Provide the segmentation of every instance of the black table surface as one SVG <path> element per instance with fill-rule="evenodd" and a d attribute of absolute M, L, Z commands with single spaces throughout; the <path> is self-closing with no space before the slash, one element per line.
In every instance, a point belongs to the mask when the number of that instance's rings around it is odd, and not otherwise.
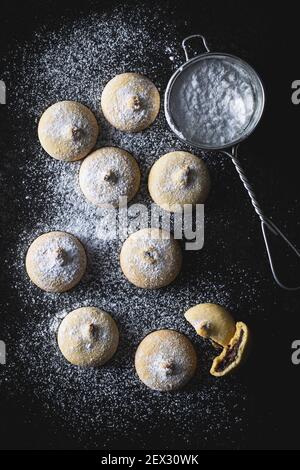
<path fill-rule="evenodd" d="M 291 83 L 300 76 L 293 12 L 288 6 L 274 7 L 268 2 L 221 2 L 200 0 L 196 2 L 165 2 L 165 8 L 172 12 L 172 21 L 178 19 L 183 36 L 200 31 L 222 51 L 229 51 L 249 61 L 259 72 L 266 86 L 267 96 L 266 109 L 261 123 L 251 138 L 240 146 L 243 164 L 259 195 L 266 212 L 297 245 L 300 235 L 300 213 L 298 159 L 298 122 L 300 111 L 291 101 Z M 299 380 L 300 368 L 291 363 L 291 343 L 300 337 L 299 292 L 288 292 L 281 289 L 272 281 L 258 223 L 247 227 L 247 214 L 252 214 L 250 204 L 245 211 L 245 216 L 232 221 L 236 224 L 233 254 L 238 253 L 237 247 L 242 247 L 241 263 L 261 269 L 262 285 L 255 288 L 260 292 L 261 316 L 259 311 L 250 317 L 249 322 L 253 335 L 252 353 L 247 364 L 234 379 L 241 382 L 246 389 L 249 401 L 247 423 L 240 436 L 237 428 L 226 431 L 233 439 L 215 439 L 213 429 L 205 442 L 199 442 L 197 435 L 198 422 L 191 423 L 188 448 L 299 449 L 298 425 L 300 417 L 299 406 Z M 60 427 L 54 413 L 43 414 L 42 404 L 29 393 L 21 393 L 22 388 L 16 379 L 14 390 L 5 386 L 0 365 L 0 449 L 78 449 L 84 444 Z M 109 11 L 117 2 L 86 1 L 81 4 L 53 1 L 31 1 L 20 3 L 5 1 L 1 3 L 0 55 L 2 59 L 18 44 L 28 40 L 41 25 L 51 31 L 60 25 L 62 14 L 71 20 L 91 12 Z M 17 138 L 13 115 L 9 114 L 5 106 L 0 106 L 0 152 L 1 180 L 6 181 L 1 190 L 1 253 L 3 260 L 15 241 L 15 232 L 26 228 L 27 221 L 22 218 L 22 199 L 15 205 L 15 192 L 22 175 L 17 165 L 6 164 L 10 143 Z M 1 268 L 0 341 L 13 312 L 18 309 L 19 301 L 8 264 L 3 261 Z M 110 443 L 111 448 L 159 448 L 161 437 L 164 446 L 168 447 L 168 428 L 172 423 L 161 426 L 161 436 L 147 436 L 139 442 L 128 441 L 125 436 L 115 434 Z M 300 269 L 293 270 L 293 263 L 283 247 L 276 242 L 277 264 L 283 275 L 292 283 L 300 284 Z M 178 440 L 169 444 L 169 448 L 185 448 L 188 444 L 178 436 Z M 245 199 L 233 196 L 230 202 L 236 204 L 237 210 L 245 205 Z M 128 8 L 142 8 L 143 2 L 127 2 Z M 185 269 L 193 269 L 193 260 L 190 254 Z M 157 8 L 157 1 L 152 1 L 148 8 Z M 239 298 L 239 282 L 235 294 Z M 101 442 L 93 446 L 101 449 Z M 233 234 L 223 234 L 229 239 Z M 234 175 L 236 186 L 239 180 Z"/>

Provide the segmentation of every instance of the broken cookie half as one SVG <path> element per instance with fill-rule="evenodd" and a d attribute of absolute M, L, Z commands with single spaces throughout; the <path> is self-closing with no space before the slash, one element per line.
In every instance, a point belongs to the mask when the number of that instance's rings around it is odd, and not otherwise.
<path fill-rule="evenodd" d="M 210 372 L 213 375 L 218 377 L 223 376 L 234 370 L 244 359 L 249 339 L 249 331 L 247 325 L 242 322 L 235 322 L 230 313 L 223 307 L 219 305 L 211 303 L 205 303 L 194 306 L 185 313 L 185 317 L 190 324 L 194 327 L 198 335 L 208 339 L 215 345 L 223 348 L 221 354 L 214 359 Z"/>
<path fill-rule="evenodd" d="M 223 376 L 231 372 L 241 364 L 245 358 L 246 354 L 246 350 L 248 345 L 249 339 L 249 332 L 248 328 L 246 324 L 242 322 L 236 322 L 236 331 L 233 337 L 227 346 L 222 350 L 221 354 L 214 359 L 210 372 L 213 375 L 219 377 Z"/>
<path fill-rule="evenodd" d="M 211 303 L 203 303 L 192 307 L 186 311 L 185 316 L 186 320 L 194 327 L 198 335 L 210 339 L 213 343 L 223 347 L 228 345 L 235 332 L 236 327 L 235 322 L 229 311 L 220 305 Z"/>

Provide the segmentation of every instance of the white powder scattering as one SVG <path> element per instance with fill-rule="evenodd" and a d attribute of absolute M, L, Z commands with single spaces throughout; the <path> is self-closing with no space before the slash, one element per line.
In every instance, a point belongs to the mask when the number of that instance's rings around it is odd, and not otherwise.
<path fill-rule="evenodd" d="M 242 136 L 245 130 L 252 120 L 255 110 L 255 93 L 250 76 L 245 70 L 230 59 L 207 58 L 197 62 L 183 70 L 182 74 L 178 76 L 170 95 L 170 108 L 174 129 L 190 141 L 215 147 L 229 144 Z"/>
<path fill-rule="evenodd" d="M 251 220 L 252 208 L 242 206 L 233 214 L 231 205 L 243 194 L 239 184 L 233 184 L 231 162 L 221 156 L 204 156 L 214 177 L 214 184 L 207 209 L 205 248 L 198 252 L 186 252 L 181 273 L 174 283 L 164 289 L 144 290 L 135 288 L 122 275 L 119 263 L 121 240 L 105 240 L 106 228 L 110 229 L 110 218 L 107 212 L 88 203 L 80 190 L 78 182 L 79 162 L 68 164 L 51 159 L 41 148 L 37 136 L 37 123 L 43 111 L 52 103 L 65 99 L 77 100 L 90 107 L 100 122 L 102 131 L 97 146 L 116 145 L 129 151 L 138 161 L 142 174 L 142 187 L 135 201 L 149 204 L 147 177 L 151 165 L 163 154 L 175 150 L 192 150 L 183 146 L 168 128 L 162 110 L 152 126 L 144 132 L 132 135 L 116 131 L 103 119 L 99 106 L 101 92 L 107 82 L 118 73 L 133 71 L 143 73 L 154 82 L 162 94 L 171 75 L 184 59 L 180 46 L 181 39 L 175 27 L 165 24 L 166 12 L 158 8 L 155 14 L 144 9 L 132 11 L 120 8 L 107 14 L 87 16 L 49 32 L 41 29 L 32 40 L 13 49 L 4 69 L 3 78 L 11 87 L 8 107 L 12 134 L 1 157 L 13 177 L 1 188 L 6 192 L 12 191 L 18 212 L 5 254 L 13 280 L 15 309 L 1 312 L 5 319 L 2 334 L 7 340 L 10 352 L 7 365 L 1 369 L 0 384 L 11 397 L 25 390 L 53 422 L 76 441 L 87 447 L 110 448 L 120 442 L 127 446 L 171 448 L 178 442 L 191 448 L 204 448 L 211 445 L 230 446 L 241 445 L 249 414 L 249 391 L 238 375 L 218 381 L 210 376 L 208 370 L 215 352 L 211 346 L 198 337 L 182 315 L 188 308 L 199 302 L 217 302 L 232 310 L 236 318 L 247 322 L 256 315 L 261 319 L 261 299 L 266 293 L 263 275 L 266 261 L 258 259 L 257 272 L 253 271 L 243 257 L 245 253 L 257 258 L 257 249 L 247 239 L 239 240 L 234 251 L 236 220 L 244 216 L 253 233 L 255 215 Z M 199 359 L 199 371 L 187 387 L 177 392 L 164 394 L 153 392 L 140 383 L 134 371 L 134 354 L 139 343 L 146 334 L 158 328 L 174 328 L 188 335 L 195 345 Z M 85 246 L 88 256 L 88 270 L 82 281 L 70 292 L 59 295 L 45 293 L 31 284 L 24 269 L 25 254 L 31 242 L 40 234 L 51 230 L 64 230 L 77 236 Z M 67 312 L 83 306 L 96 306 L 110 313 L 117 323 L 120 331 L 120 345 L 113 359 L 99 370 L 76 368 L 67 363 L 58 350 L 56 338 L 57 327 Z M 166 47 L 171 47 L 174 63 L 169 61 Z"/>

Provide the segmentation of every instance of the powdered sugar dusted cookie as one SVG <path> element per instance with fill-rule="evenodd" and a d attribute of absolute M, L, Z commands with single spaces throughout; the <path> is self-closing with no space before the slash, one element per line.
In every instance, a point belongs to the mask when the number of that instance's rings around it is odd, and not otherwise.
<path fill-rule="evenodd" d="M 85 106 L 80 103 L 72 101 L 62 101 L 54 104 L 47 109 L 41 117 L 38 127 L 38 134 L 40 142 L 45 151 L 55 159 L 67 161 L 73 161 L 81 159 L 87 155 L 92 149 L 95 146 L 99 132 L 99 128 L 94 114 Z"/>
<path fill-rule="evenodd" d="M 164 209 L 173 212 L 183 209 L 184 204 L 191 204 L 204 203 L 208 195 L 210 187 L 210 177 L 206 165 L 202 159 L 190 153 L 181 151 L 175 151 L 164 155 L 156 161 L 152 167 L 149 175 L 148 186 L 150 194 L 155 203 Z"/>
<path fill-rule="evenodd" d="M 141 381 L 150 388 L 159 391 L 168 391 L 175 390 L 184 386 L 194 375 L 197 363 L 197 358 L 195 350 L 189 339 L 184 335 L 176 331 L 164 329 L 152 332 L 144 338 L 138 347 L 135 357 L 135 365 L 136 371 Z"/>
<path fill-rule="evenodd" d="M 160 98 L 158 90 L 152 82 L 145 76 L 135 73 L 124 73 L 116 76 L 107 83 L 102 93 L 101 100 L 101 105 L 104 116 L 113 126 L 120 130 L 128 132 L 139 132 L 150 126 L 156 118 L 159 111 L 160 103 Z"/>
<path fill-rule="evenodd" d="M 105 147 L 95 151 L 86 158 L 81 165 L 79 176 L 79 181 L 81 189 L 87 199 L 94 204 L 101 207 L 109 205 L 118 206 L 121 198 L 125 196 L 129 202 L 132 199 L 138 190 L 140 183 L 140 173 L 138 165 L 135 159 L 127 151 L 114 147 Z"/>
<path fill-rule="evenodd" d="M 156 228 L 144 228 L 130 235 L 123 245 L 120 254 L 120 262 L 122 270 L 129 281 L 138 287 L 153 289 L 163 287 L 171 283 L 177 276 L 181 270 L 182 256 L 181 249 L 177 241 L 166 231 Z"/>
<path fill-rule="evenodd" d="M 95 367 L 100 366 L 107 362 L 113 356 L 117 349 L 119 340 L 119 334 L 117 326 L 111 315 L 95 307 L 82 307 L 71 312 L 64 318 L 59 327 L 57 337 L 58 345 L 62 353 L 67 360 L 74 365 Z"/>
<path fill-rule="evenodd" d="M 85 251 L 79 240 L 72 235 L 64 232 L 56 231 L 43 234 L 33 241 L 27 252 L 25 264 L 27 272 L 32 282 L 42 289 L 49 292 L 63 292 L 68 290 L 75 286 L 81 279 L 86 269 L 87 260 Z"/>

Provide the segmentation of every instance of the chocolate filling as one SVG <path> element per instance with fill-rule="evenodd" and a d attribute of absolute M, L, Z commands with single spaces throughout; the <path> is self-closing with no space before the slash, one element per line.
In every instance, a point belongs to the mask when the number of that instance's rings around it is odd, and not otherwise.
<path fill-rule="evenodd" d="M 221 372 L 225 370 L 235 359 L 237 355 L 240 346 L 244 335 L 244 331 L 241 329 L 239 338 L 232 347 L 229 348 L 224 358 L 218 365 L 216 368 L 216 372 Z"/>

